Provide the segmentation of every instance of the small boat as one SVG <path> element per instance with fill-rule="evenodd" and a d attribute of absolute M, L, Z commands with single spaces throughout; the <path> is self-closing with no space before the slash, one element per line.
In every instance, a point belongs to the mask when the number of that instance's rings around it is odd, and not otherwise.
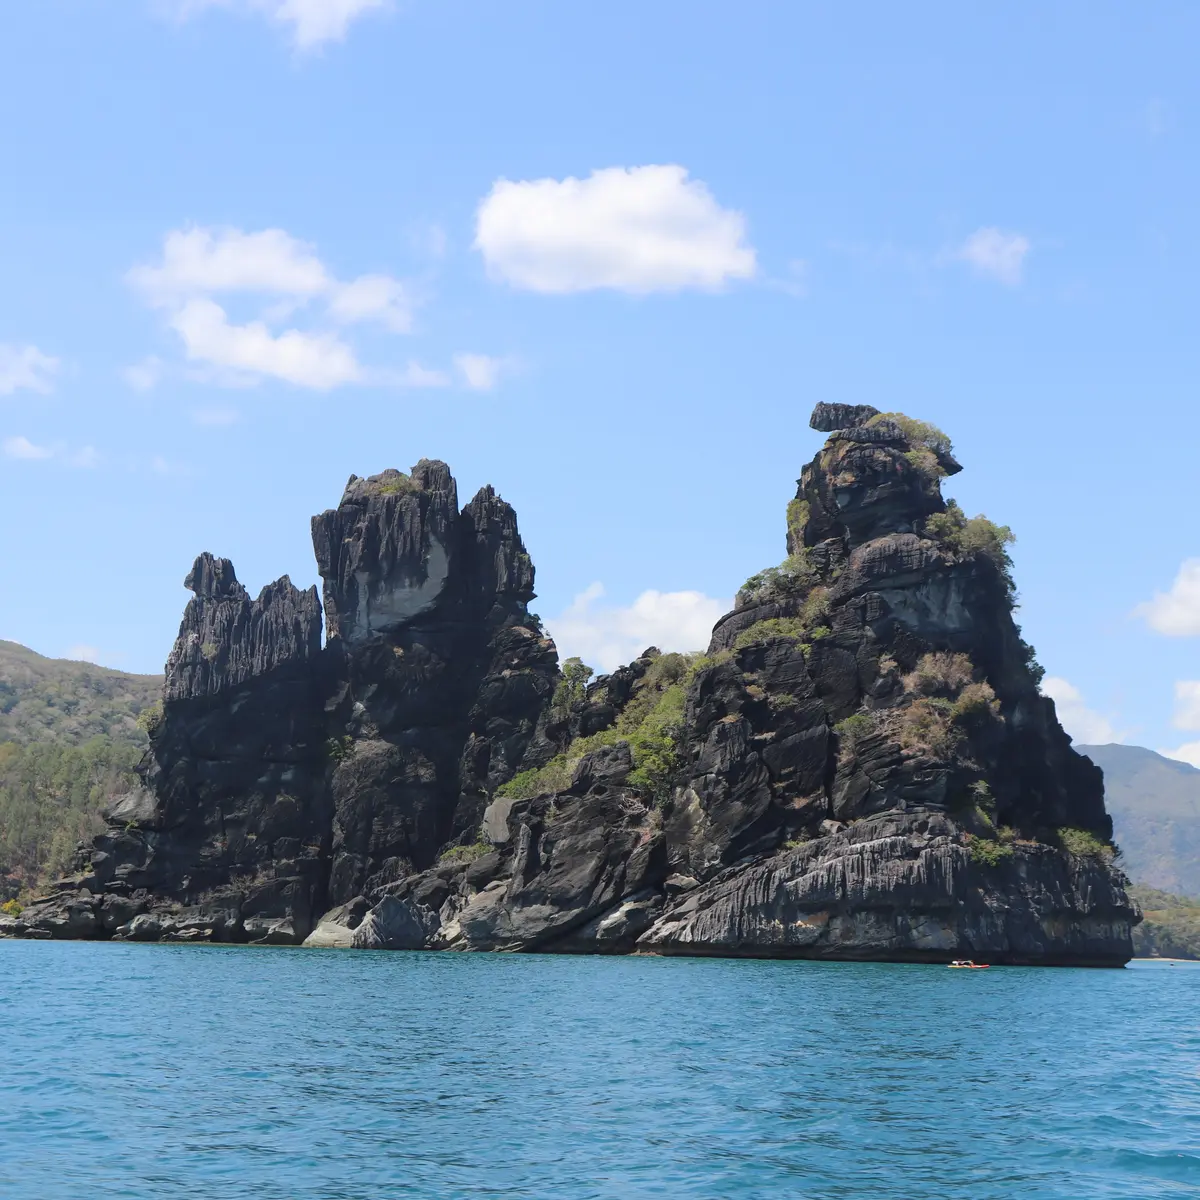
<path fill-rule="evenodd" d="M 950 968 L 963 969 L 987 969 L 991 964 L 978 964 L 970 960 L 954 960 L 949 965 Z"/>

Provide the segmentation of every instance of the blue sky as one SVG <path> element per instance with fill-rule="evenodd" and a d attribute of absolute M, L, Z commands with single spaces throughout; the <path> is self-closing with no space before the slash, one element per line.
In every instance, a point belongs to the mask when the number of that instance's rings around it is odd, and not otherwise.
<path fill-rule="evenodd" d="M 1197 527 L 1195 279 L 1200 278 L 1198 9 L 1194 4 L 864 5 L 785 3 L 468 3 L 455 0 L 41 0 L 0 11 L 0 501 L 4 506 L 0 637 L 133 670 L 160 670 L 186 598 L 180 582 L 198 550 L 227 554 L 252 590 L 285 572 L 304 585 L 316 581 L 307 517 L 336 503 L 347 477 L 441 456 L 454 468 L 463 500 L 488 481 L 515 505 L 539 575 L 537 608 L 569 651 L 607 667 L 650 642 L 695 646 L 747 574 L 783 558 L 784 506 L 820 439 L 806 424 L 816 400 L 866 402 L 930 419 L 950 432 L 965 468 L 947 491 L 1014 529 L 1022 624 L 1046 667 L 1068 728 L 1082 740 L 1126 739 L 1200 760 L 1200 538 Z"/>

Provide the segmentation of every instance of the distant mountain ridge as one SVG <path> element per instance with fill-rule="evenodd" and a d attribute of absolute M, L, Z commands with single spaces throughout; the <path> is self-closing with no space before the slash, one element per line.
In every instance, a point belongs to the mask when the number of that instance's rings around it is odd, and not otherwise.
<path fill-rule="evenodd" d="M 1114 824 L 1114 839 L 1122 849 L 1124 870 L 1136 884 L 1181 895 L 1200 896 L 1200 770 L 1142 747 L 1118 744 L 1076 746 L 1104 771 L 1106 806 Z"/>
<path fill-rule="evenodd" d="M 18 643 L 0 640 L 0 742 L 30 743 L 52 741 L 78 745 L 98 735 L 143 746 L 146 738 L 137 725 L 137 714 L 160 699 L 163 676 L 126 673 L 87 662 L 48 658 Z"/>

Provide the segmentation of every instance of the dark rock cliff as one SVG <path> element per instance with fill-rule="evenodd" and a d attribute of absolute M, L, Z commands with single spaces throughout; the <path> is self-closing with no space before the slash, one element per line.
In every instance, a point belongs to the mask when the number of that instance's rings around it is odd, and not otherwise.
<path fill-rule="evenodd" d="M 803 473 L 788 513 L 786 562 L 747 581 L 704 655 L 647 653 L 607 677 L 564 663 L 528 612 L 534 576 L 511 509 L 487 487 L 460 511 L 453 477 L 441 462 L 349 482 L 339 507 L 312 519 L 328 639 L 320 649 L 317 598 L 280 580 L 251 603 L 227 562 L 202 555 L 187 582 L 195 592 L 168 664 L 163 713 L 142 770 L 144 788 L 114 805 L 108 833 L 80 853 L 78 874 L 7 927 L 26 935 L 298 942 L 321 946 L 617 952 L 1114 964 L 1130 957 L 1130 927 L 1138 918 L 1113 859 L 1100 770 L 1074 751 L 1038 685 L 1040 671 L 1014 622 L 1008 531 L 943 500 L 940 481 L 961 469 L 940 430 L 869 406 L 818 405 L 811 423 L 830 437 Z"/>

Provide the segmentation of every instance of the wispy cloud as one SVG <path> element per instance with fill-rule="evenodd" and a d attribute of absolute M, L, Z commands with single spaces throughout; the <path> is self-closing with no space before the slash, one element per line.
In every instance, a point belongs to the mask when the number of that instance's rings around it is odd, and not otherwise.
<path fill-rule="evenodd" d="M 16 435 L 5 438 L 0 445 L 5 456 L 11 459 L 29 461 L 45 461 L 53 459 L 73 468 L 93 468 L 100 462 L 100 456 L 93 446 L 71 449 L 60 443 L 45 445 L 36 444 L 23 435 Z"/>
<path fill-rule="evenodd" d="M 1016 286 L 1022 281 L 1024 262 L 1031 249 L 1031 241 L 1021 233 L 1007 232 L 995 227 L 984 227 L 972 233 L 958 249 L 957 257 L 975 270 L 979 274 L 1010 286 Z"/>
<path fill-rule="evenodd" d="M 353 383 L 386 382 L 388 373 L 365 369 L 343 331 L 350 326 L 372 322 L 395 334 L 411 330 L 413 300 L 404 282 L 384 274 L 366 274 L 344 282 L 331 273 L 310 245 L 277 228 L 248 233 L 234 228 L 188 227 L 167 233 L 159 260 L 133 267 L 126 278 L 150 305 L 164 312 L 168 326 L 180 337 L 187 362 L 202 368 L 214 368 L 211 382 L 236 387 L 271 377 L 306 389 L 325 390 Z M 162 365 L 152 358 L 125 372 L 133 387 L 153 386 L 162 373 Z M 249 320 L 234 320 L 227 310 L 225 296 L 257 299 L 258 313 Z M 316 308 L 311 328 L 275 328 L 302 311 Z"/>
<path fill-rule="evenodd" d="M 503 359 L 482 354 L 465 353 L 455 356 L 454 364 L 462 380 L 469 389 L 479 391 L 490 391 L 496 386 L 505 363 Z"/>
<path fill-rule="evenodd" d="M 32 460 L 39 460 L 51 458 L 55 452 L 52 447 L 36 445 L 25 437 L 17 435 L 6 438 L 3 442 L 3 450 L 6 456 L 13 459 Z"/>
<path fill-rule="evenodd" d="M 262 15 L 286 31 L 297 51 L 313 51 L 328 42 L 344 40 L 352 23 L 362 15 L 390 7 L 387 0 L 176 0 L 174 11 L 183 20 L 213 9 L 223 9 L 242 14 Z"/>
<path fill-rule="evenodd" d="M 123 368 L 121 372 L 122 377 L 129 387 L 136 391 L 145 392 L 153 390 L 161 380 L 163 373 L 163 363 L 155 356 L 148 356 L 140 361 Z"/>
<path fill-rule="evenodd" d="M 18 346 L 9 344 L 0 344 L 0 394 L 7 395 L 20 390 L 28 390 L 41 393 L 49 393 L 53 386 L 53 376 L 58 372 L 60 365 L 59 360 L 44 353 L 33 345 Z"/>

